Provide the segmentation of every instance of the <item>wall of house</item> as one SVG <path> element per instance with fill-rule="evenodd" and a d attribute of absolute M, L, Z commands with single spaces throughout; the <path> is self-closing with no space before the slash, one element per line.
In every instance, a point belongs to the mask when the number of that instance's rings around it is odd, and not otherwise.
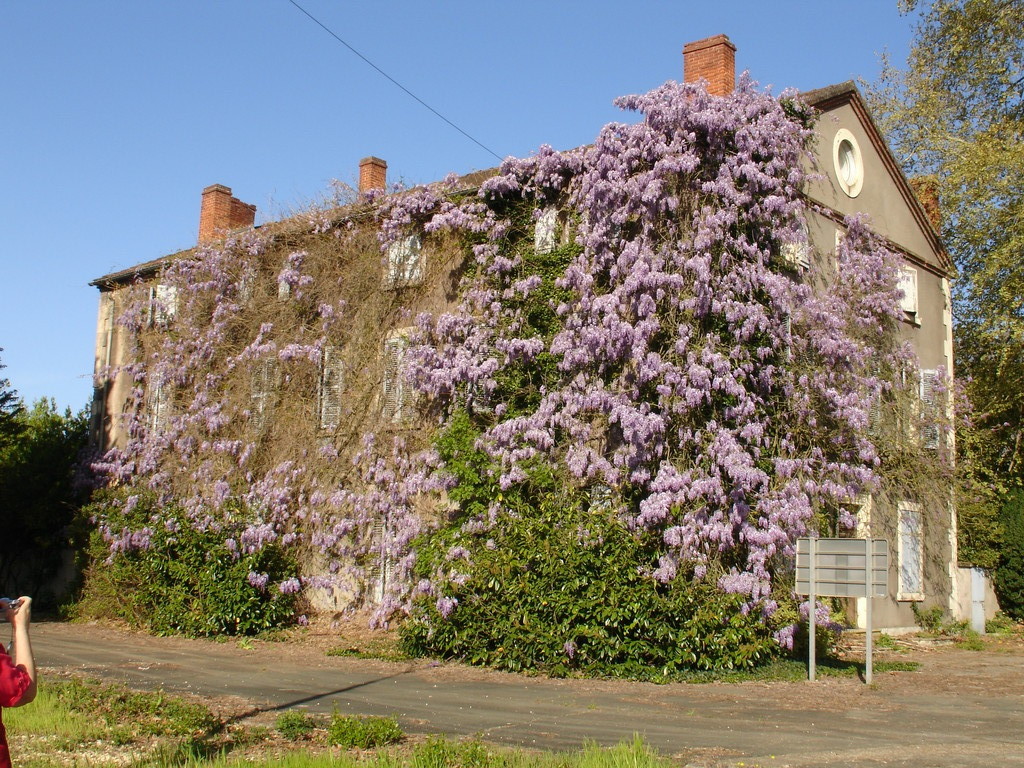
<path fill-rule="evenodd" d="M 109 374 L 128 358 L 128 347 L 124 331 L 117 321 L 126 306 L 128 288 L 121 286 L 101 289 L 99 294 L 97 328 L 94 361 L 94 387 L 90 441 L 95 446 L 104 449 L 124 446 L 126 435 L 122 418 L 124 407 L 129 395 L 130 383 L 125 375 Z"/>
<path fill-rule="evenodd" d="M 952 369 L 952 321 L 948 279 L 940 257 L 922 223 L 913 215 L 901 175 L 849 102 L 826 111 L 818 121 L 814 150 L 816 176 L 808 183 L 806 193 L 810 201 L 824 209 L 822 213 L 812 213 L 808 225 L 809 236 L 820 254 L 834 253 L 843 217 L 866 213 L 871 228 L 892 243 L 903 257 L 904 267 L 916 273 L 917 311 L 905 313 L 900 333 L 913 345 L 921 370 Z M 955 542 L 955 517 L 951 497 L 931 497 L 920 505 L 921 553 L 924 594 L 911 596 L 900 593 L 901 543 L 900 504 L 909 500 L 880 496 L 861 509 L 858 535 L 885 538 L 890 547 L 889 597 L 872 602 L 872 622 L 875 628 L 906 629 L 917 625 L 914 609 L 938 606 L 956 613 Z M 852 136 L 860 153 L 863 180 L 853 196 L 843 189 L 835 156 L 836 139 Z M 865 599 L 847 600 L 847 611 L 855 626 L 865 627 Z"/>

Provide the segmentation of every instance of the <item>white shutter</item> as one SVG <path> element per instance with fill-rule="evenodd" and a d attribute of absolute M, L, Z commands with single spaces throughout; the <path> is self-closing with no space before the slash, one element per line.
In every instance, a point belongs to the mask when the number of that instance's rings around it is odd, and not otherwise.
<path fill-rule="evenodd" d="M 535 251 L 539 254 L 548 253 L 555 249 L 556 243 L 557 217 L 557 209 L 553 207 L 549 207 L 542 210 L 535 224 Z"/>
<path fill-rule="evenodd" d="M 344 383 L 344 371 L 339 349 L 335 347 L 325 347 L 323 354 L 319 385 L 319 423 L 321 429 L 333 431 L 339 426 L 341 419 L 342 394 Z"/>
<path fill-rule="evenodd" d="M 899 287 L 903 294 L 901 301 L 901 306 L 904 312 L 912 316 L 915 320 L 918 312 L 918 294 L 917 271 L 914 267 L 903 267 L 901 273 Z"/>

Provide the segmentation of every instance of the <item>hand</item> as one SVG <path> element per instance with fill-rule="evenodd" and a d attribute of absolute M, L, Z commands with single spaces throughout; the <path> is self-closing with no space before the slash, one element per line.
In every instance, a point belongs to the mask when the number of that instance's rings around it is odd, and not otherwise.
<path fill-rule="evenodd" d="M 28 627 L 31 619 L 31 608 L 32 598 L 27 596 L 18 597 L 16 607 L 12 608 L 10 602 L 5 599 L 0 600 L 0 607 L 3 610 L 4 618 L 12 624 L 16 628 L 20 626 Z"/>

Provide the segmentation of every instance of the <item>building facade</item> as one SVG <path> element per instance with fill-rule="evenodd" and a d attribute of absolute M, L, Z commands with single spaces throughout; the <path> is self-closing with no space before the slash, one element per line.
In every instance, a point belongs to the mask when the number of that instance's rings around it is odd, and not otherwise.
<path fill-rule="evenodd" d="M 124 448 L 134 430 L 162 431 L 175 418 L 189 394 L 174 390 L 173 372 L 133 374 L 127 360 L 145 361 L 173 331 L 174 319 L 192 299 L 168 275 L 205 246 L 229 241 L 232 252 L 257 254 L 245 267 L 227 266 L 233 311 L 249 319 L 250 327 L 324 328 L 315 349 L 282 344 L 271 358 L 258 356 L 263 331 L 246 347 L 239 339 L 227 368 L 246 371 L 218 385 L 238 401 L 237 414 L 252 436 L 242 454 L 266 455 L 267 467 L 312 460 L 312 447 L 329 454 L 357 452 L 358 437 L 370 424 L 408 431 L 410 442 L 422 438 L 423 421 L 413 426 L 411 389 L 400 373 L 414 315 L 422 311 L 437 311 L 453 306 L 464 257 L 446 247 L 443 237 L 413 233 L 394 239 L 381 254 L 368 206 L 386 183 L 386 162 L 370 156 L 360 164 L 360 192 L 372 200 L 316 215 L 346 222 L 339 237 L 345 257 L 325 261 L 314 285 L 341 287 L 314 290 L 303 271 L 314 260 L 317 248 L 301 240 L 311 222 L 284 221 L 253 228 L 255 209 L 232 197 L 230 188 L 215 184 L 203 191 L 198 247 L 97 278 L 92 284 L 100 290 L 92 432 L 94 444 L 101 449 Z M 949 411 L 943 395 L 952 373 L 951 264 L 936 234 L 934 191 L 920 186 L 924 205 L 887 147 L 853 83 L 845 83 L 802 94 L 804 101 L 821 112 L 807 163 L 811 174 L 803 192 L 807 205 L 807 246 L 786 255 L 810 284 L 831 269 L 849 216 L 866 216 L 871 227 L 902 260 L 903 315 L 900 332 L 916 353 L 919 405 Z M 901 628 L 915 625 L 914 608 L 934 606 L 956 611 L 956 518 L 951 496 L 906 498 L 883 494 L 858 500 L 856 534 L 888 539 L 892 553 L 889 598 L 873 603 L 875 626 Z M 706 81 L 709 93 L 728 94 L 735 86 L 735 48 L 724 34 L 684 46 L 684 81 Z M 553 208 L 541 214 L 533 225 L 536 250 L 550 249 L 569 234 Z M 936 428 L 905 438 L 939 454 L 953 455 L 950 432 Z M 381 543 L 379 561 L 364 594 L 377 600 L 384 594 L 390 566 Z M 283 364 L 289 357 L 316 356 L 313 372 L 289 372 Z M 495 172 L 489 170 L 458 180 L 459 190 L 471 190 Z M 851 621 L 862 622 L 864 603 L 848 605 Z M 331 317 L 347 311 L 344 333 L 331 326 Z M 210 462 L 203 480 L 217 481 L 216 461 Z M 288 244 L 280 253 L 266 249 L 270 241 Z M 340 474 L 330 482 L 344 484 Z"/>

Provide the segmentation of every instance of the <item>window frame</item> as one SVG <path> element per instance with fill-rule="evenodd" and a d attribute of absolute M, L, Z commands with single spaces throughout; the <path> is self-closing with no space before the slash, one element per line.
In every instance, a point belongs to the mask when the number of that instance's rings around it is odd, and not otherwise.
<path fill-rule="evenodd" d="M 419 235 L 414 233 L 400 237 L 387 246 L 386 255 L 386 272 L 384 282 L 385 286 L 390 289 L 415 286 L 423 283 L 425 267 L 422 240 Z"/>
<path fill-rule="evenodd" d="M 841 189 L 849 198 L 856 198 L 862 190 L 864 181 L 864 167 L 863 154 L 856 138 L 852 132 L 845 128 L 840 128 L 835 135 L 833 143 L 833 164 L 836 178 Z M 844 173 L 844 147 L 849 147 L 848 162 L 852 164 L 852 174 Z"/>
<path fill-rule="evenodd" d="M 924 587 L 924 526 L 920 503 L 902 501 L 898 503 L 897 538 L 897 600 L 919 602 L 925 600 Z M 912 537 L 916 542 L 916 561 L 913 565 L 913 575 L 917 583 L 908 583 L 909 570 L 906 568 L 908 556 L 908 541 Z M 908 528 L 908 522 L 913 523 Z"/>

